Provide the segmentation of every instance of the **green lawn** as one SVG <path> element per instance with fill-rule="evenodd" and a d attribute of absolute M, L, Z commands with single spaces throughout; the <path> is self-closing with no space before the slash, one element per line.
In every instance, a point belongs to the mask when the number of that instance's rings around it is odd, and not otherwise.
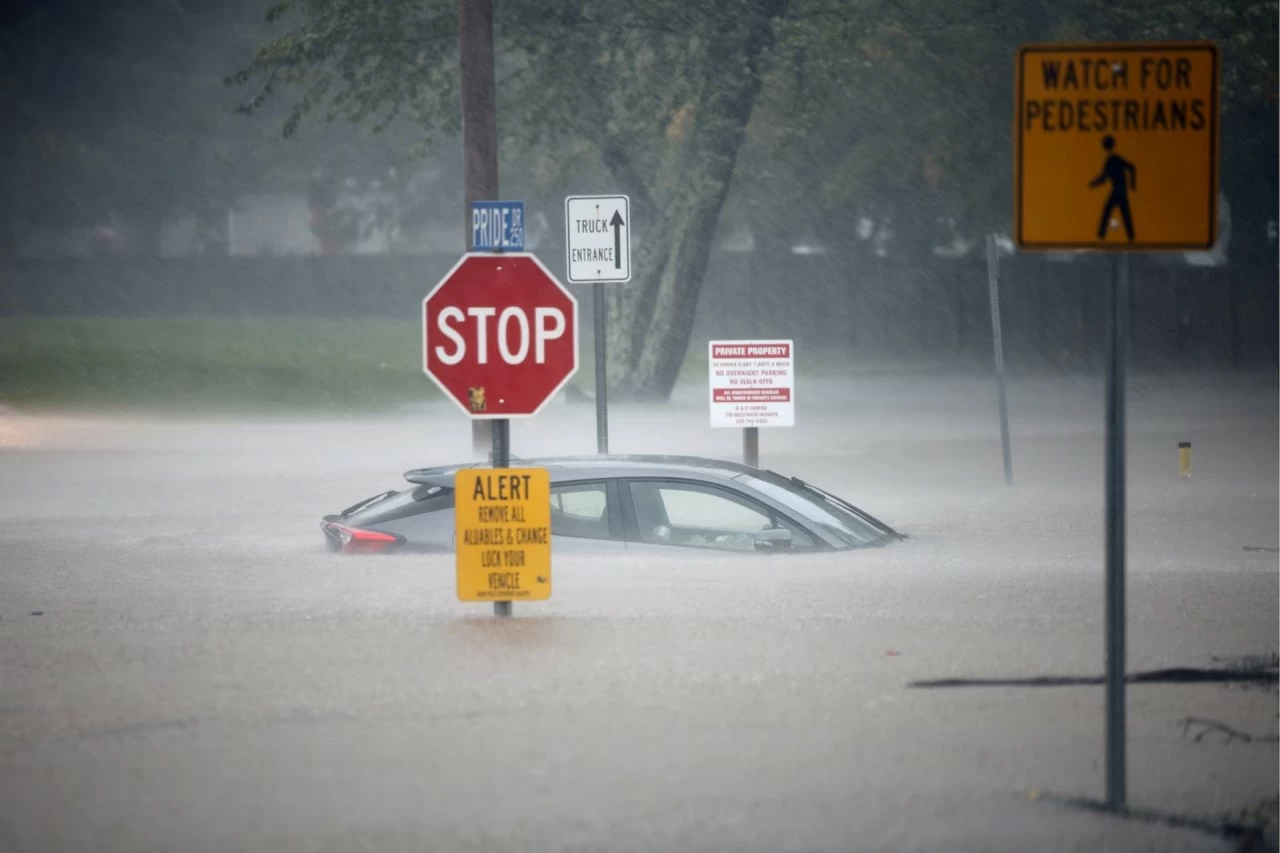
<path fill-rule="evenodd" d="M 367 319 L 349 320 L 251 317 L 117 318 L 0 318 L 0 402 L 34 405 L 177 405 L 200 408 L 260 407 L 266 404 L 295 409 L 375 407 L 438 399 L 438 391 L 420 371 L 420 325 Z"/>
<path fill-rule="evenodd" d="M 257 317 L 97 318 L 30 317 L 0 318 L 0 402 L 27 406 L 236 408 L 295 410 L 370 410 L 441 399 L 439 390 L 421 373 L 421 327 L 417 323 L 368 319 L 275 318 Z M 904 363 L 809 359 L 801 358 L 800 377 L 867 376 L 883 371 L 902 372 Z M 694 346 L 681 368 L 680 382 L 706 383 L 707 361 L 705 347 Z M 590 394 L 594 391 L 593 353 L 583 350 L 574 384 Z"/>

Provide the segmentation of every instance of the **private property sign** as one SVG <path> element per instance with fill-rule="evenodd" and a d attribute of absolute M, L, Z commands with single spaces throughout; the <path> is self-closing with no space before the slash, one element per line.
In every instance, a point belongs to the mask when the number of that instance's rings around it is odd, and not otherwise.
<path fill-rule="evenodd" d="M 710 341 L 709 348 L 710 425 L 719 428 L 772 427 L 791 427 L 795 421 L 794 394 L 794 349 L 792 340 L 767 341 Z"/>
<path fill-rule="evenodd" d="M 1217 236 L 1220 58 L 1214 43 L 1030 44 L 1019 49 L 1016 68 L 1015 141 L 1015 235 L 1018 246 L 1027 249 L 1179 250 L 1212 248 Z"/>

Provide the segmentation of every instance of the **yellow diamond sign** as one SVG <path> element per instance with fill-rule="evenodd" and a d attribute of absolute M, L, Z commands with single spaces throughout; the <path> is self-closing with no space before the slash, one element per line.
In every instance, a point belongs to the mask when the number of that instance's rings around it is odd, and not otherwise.
<path fill-rule="evenodd" d="M 551 590 L 550 490 L 549 473 L 544 469 L 477 469 L 461 469 L 455 474 L 456 558 L 457 594 L 461 601 L 525 601 L 550 599 Z"/>
<path fill-rule="evenodd" d="M 1212 248 L 1217 236 L 1220 62 L 1217 47 L 1211 43 L 1030 44 L 1019 49 L 1016 68 L 1015 139 L 1015 233 L 1017 245 L 1026 249 L 1180 250 Z"/>

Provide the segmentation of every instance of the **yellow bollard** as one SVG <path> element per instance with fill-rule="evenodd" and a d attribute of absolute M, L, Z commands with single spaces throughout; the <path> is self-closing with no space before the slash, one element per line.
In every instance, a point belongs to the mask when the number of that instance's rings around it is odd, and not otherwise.
<path fill-rule="evenodd" d="M 1178 446 L 1179 450 L 1179 479 L 1189 479 L 1191 476 L 1191 442 L 1179 442 Z"/>

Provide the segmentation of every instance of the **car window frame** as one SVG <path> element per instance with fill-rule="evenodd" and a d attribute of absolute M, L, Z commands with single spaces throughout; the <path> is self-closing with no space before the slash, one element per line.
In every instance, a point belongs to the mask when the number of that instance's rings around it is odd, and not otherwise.
<path fill-rule="evenodd" d="M 623 518 L 624 534 L 627 542 L 665 547 L 712 551 L 723 553 L 811 553 L 830 550 L 834 550 L 830 542 L 807 525 L 796 521 L 793 516 L 746 492 L 724 484 L 675 476 L 623 476 L 616 481 Z M 631 484 L 640 482 L 665 483 L 700 491 L 727 495 L 754 508 L 776 525 L 780 519 L 793 529 L 804 533 L 813 542 L 812 546 L 768 551 L 735 552 L 730 550 L 659 542 L 643 537 L 639 526 L 631 491 Z"/>
<path fill-rule="evenodd" d="M 550 483 L 550 489 L 553 495 L 557 488 L 570 489 L 578 487 L 605 485 L 606 512 L 609 536 L 603 538 L 597 537 L 576 536 L 569 534 L 552 532 L 552 536 L 558 536 L 585 541 L 604 541 L 625 542 L 623 514 L 620 505 L 620 491 L 616 478 L 594 476 L 589 478 L 554 480 Z"/>

